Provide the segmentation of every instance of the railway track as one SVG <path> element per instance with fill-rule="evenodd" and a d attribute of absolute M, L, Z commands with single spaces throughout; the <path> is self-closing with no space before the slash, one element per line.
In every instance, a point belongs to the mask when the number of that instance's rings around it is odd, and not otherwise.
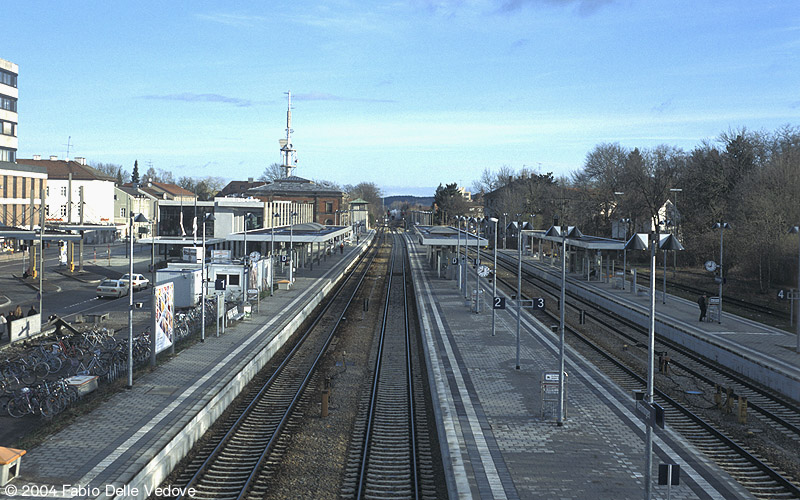
<path fill-rule="evenodd" d="M 666 410 L 666 419 L 670 426 L 682 434 L 698 448 L 727 471 L 758 498 L 800 498 L 800 490 L 796 484 L 761 458 L 711 426 L 683 405 L 658 390 L 657 399 Z M 733 389 L 732 395 L 745 395 L 749 404 L 763 421 L 791 439 L 800 440 L 798 425 L 800 411 L 794 403 L 755 384 L 733 372 L 708 361 L 671 342 L 664 343 L 658 338 L 657 350 L 668 350 L 672 365 L 687 376 L 711 387 L 722 385 Z M 588 347 L 580 349 L 623 387 L 630 390 L 642 390 L 647 384 L 637 373 L 576 331 L 568 329 L 570 335 Z M 568 308 L 578 303 L 588 317 L 635 345 L 646 345 L 647 332 L 629 322 L 589 305 L 570 295 Z M 528 287 L 532 286 L 557 300 L 560 291 L 546 281 L 527 275 L 523 277 Z M 503 255 L 498 262 L 512 275 L 516 275 L 516 259 Z M 505 284 L 512 293 L 516 293 L 516 282 Z M 548 315 L 547 322 L 559 321 L 556 316 L 545 311 Z M 622 323 L 631 333 L 622 332 L 617 323 Z M 498 269 L 498 282 L 503 282 L 502 272 Z"/>
<path fill-rule="evenodd" d="M 384 301 L 382 319 L 375 348 L 373 377 L 370 389 L 362 399 L 361 410 L 351 444 L 347 468 L 348 472 L 344 481 L 341 496 L 346 498 L 401 499 L 438 498 L 427 422 L 423 393 L 423 378 L 418 361 L 415 330 L 410 319 L 411 288 L 410 277 L 406 272 L 407 253 L 401 236 L 393 234 L 388 284 Z"/>
<path fill-rule="evenodd" d="M 270 468 L 267 463 L 276 461 L 282 452 L 281 434 L 291 420 L 293 411 L 312 380 L 318 364 L 364 280 L 377 252 L 375 245 L 334 292 L 285 358 L 271 374 L 265 374 L 259 384 L 252 384 L 242 402 L 206 441 L 206 445 L 197 451 L 172 484 L 181 486 L 183 490 L 194 489 L 194 499 L 225 499 L 262 498 L 269 484 Z"/>

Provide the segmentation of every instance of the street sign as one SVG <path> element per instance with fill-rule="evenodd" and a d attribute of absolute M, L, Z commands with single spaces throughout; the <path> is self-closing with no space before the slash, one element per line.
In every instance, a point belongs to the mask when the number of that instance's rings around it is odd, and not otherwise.
<path fill-rule="evenodd" d="M 504 297 L 494 297 L 493 300 L 493 309 L 504 309 L 506 308 L 505 299 Z"/>
<path fill-rule="evenodd" d="M 532 298 L 532 309 L 537 310 L 543 310 L 545 307 L 545 299 L 542 297 L 536 297 Z"/>
<path fill-rule="evenodd" d="M 226 284 L 225 280 L 221 279 L 216 279 L 215 282 L 215 290 L 219 290 L 224 291 L 226 288 Z"/>

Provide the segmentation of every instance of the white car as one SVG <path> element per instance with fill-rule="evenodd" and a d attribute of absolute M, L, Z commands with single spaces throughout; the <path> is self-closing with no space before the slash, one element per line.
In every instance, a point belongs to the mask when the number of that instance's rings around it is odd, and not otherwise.
<path fill-rule="evenodd" d="M 118 298 L 128 293 L 128 287 L 127 282 L 123 282 L 122 280 L 105 280 L 100 283 L 96 289 L 97 298 L 108 297 Z"/>
<path fill-rule="evenodd" d="M 142 275 L 133 273 L 133 290 L 136 291 L 143 289 L 146 289 L 149 284 L 149 280 Z M 126 273 L 119 279 L 127 285 L 129 278 L 129 273 Z"/>

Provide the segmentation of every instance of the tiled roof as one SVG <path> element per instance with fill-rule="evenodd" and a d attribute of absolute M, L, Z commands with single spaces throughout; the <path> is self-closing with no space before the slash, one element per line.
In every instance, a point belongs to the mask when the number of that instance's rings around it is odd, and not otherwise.
<path fill-rule="evenodd" d="M 48 179 L 54 179 L 65 180 L 69 178 L 71 172 L 73 180 L 101 180 L 114 182 L 116 179 L 89 166 L 74 161 L 54 160 L 17 159 L 17 164 L 45 167 L 47 170 Z"/>
<path fill-rule="evenodd" d="M 306 194 L 322 193 L 339 196 L 343 194 L 339 189 L 332 188 L 319 185 L 310 180 L 295 176 L 291 176 L 286 178 L 277 179 L 262 186 L 256 187 L 248 190 L 247 193 L 255 196 L 260 195 L 285 194 L 293 194 L 297 193 Z"/>
<path fill-rule="evenodd" d="M 221 197 L 239 194 L 245 194 L 248 189 L 265 185 L 266 181 L 231 181 L 216 195 Z"/>

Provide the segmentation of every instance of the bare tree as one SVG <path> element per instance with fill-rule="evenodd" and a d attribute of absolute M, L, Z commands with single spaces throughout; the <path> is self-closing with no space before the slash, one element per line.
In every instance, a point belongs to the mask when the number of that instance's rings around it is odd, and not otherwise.
<path fill-rule="evenodd" d="M 259 178 L 259 180 L 269 182 L 282 178 L 283 174 L 283 170 L 280 164 L 276 163 L 273 163 L 267 166 L 262 174 Z"/>

